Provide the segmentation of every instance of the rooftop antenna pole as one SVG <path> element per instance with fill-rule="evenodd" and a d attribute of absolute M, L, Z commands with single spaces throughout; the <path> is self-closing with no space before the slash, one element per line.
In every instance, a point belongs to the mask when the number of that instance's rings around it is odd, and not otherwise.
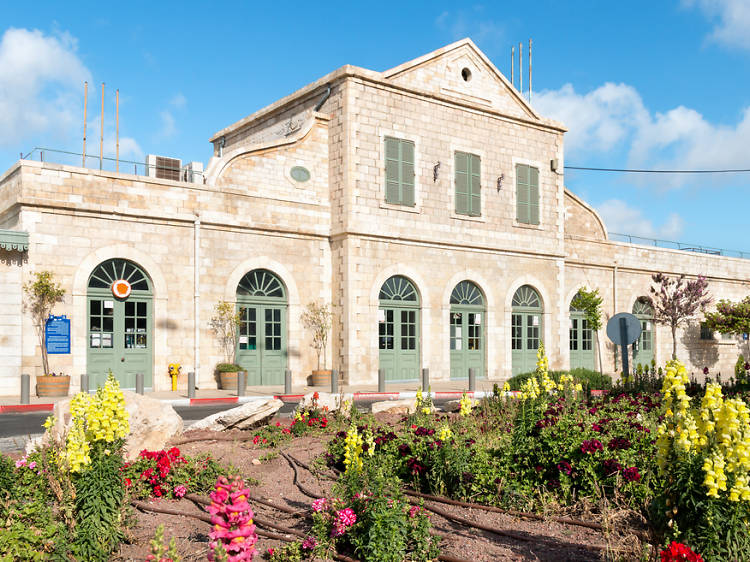
<path fill-rule="evenodd" d="M 529 103 L 531 103 L 532 93 L 532 40 L 530 37 L 529 42 L 528 63 L 529 67 L 528 72 L 529 70 Z"/>
<path fill-rule="evenodd" d="M 86 167 L 86 132 L 87 110 L 87 80 L 84 83 L 84 110 L 83 133 L 83 146 L 82 167 Z"/>
<path fill-rule="evenodd" d="M 515 46 L 511 46 L 511 83 L 514 87 L 515 85 L 514 73 L 515 55 Z"/>
<path fill-rule="evenodd" d="M 519 91 L 523 96 L 523 81 L 522 60 L 522 47 L 523 45 L 521 41 L 519 44 Z"/>
<path fill-rule="evenodd" d="M 116 171 L 119 172 L 119 87 L 116 91 Z"/>
<path fill-rule="evenodd" d="M 100 171 L 103 167 L 103 127 L 104 105 L 104 94 L 105 84 L 106 83 L 102 82 L 101 108 L 100 133 Z"/>

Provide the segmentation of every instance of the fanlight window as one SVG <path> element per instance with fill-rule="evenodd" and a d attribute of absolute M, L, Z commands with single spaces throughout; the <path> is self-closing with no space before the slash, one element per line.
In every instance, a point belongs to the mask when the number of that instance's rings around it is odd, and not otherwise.
<path fill-rule="evenodd" d="M 381 288 L 379 295 L 379 300 L 394 301 L 399 301 L 418 302 L 418 294 L 415 287 L 409 280 L 402 276 L 393 276 L 386 281 Z"/>
<path fill-rule="evenodd" d="M 481 292 L 477 286 L 470 281 L 461 281 L 454 289 L 450 298 L 450 304 L 467 305 L 476 305 L 480 306 L 484 304 Z"/>
<path fill-rule="evenodd" d="M 573 305 L 580 294 L 580 292 L 578 292 L 571 301 L 569 308 L 570 313 L 571 312 L 583 312 L 583 309 L 578 308 Z"/>
<path fill-rule="evenodd" d="M 148 278 L 144 272 L 134 263 L 124 259 L 115 258 L 106 261 L 100 264 L 93 272 L 90 277 L 88 284 L 88 288 L 105 289 L 109 289 L 114 281 L 123 279 L 129 282 L 133 291 L 149 291 L 150 289 Z"/>
<path fill-rule="evenodd" d="M 237 297 L 256 297 L 285 298 L 284 286 L 275 274 L 267 270 L 261 269 L 257 269 L 246 274 L 239 283 L 237 289 Z"/>
<path fill-rule="evenodd" d="M 649 301 L 645 297 L 641 297 L 636 300 L 633 306 L 632 314 L 637 315 L 646 316 L 650 317 L 653 316 L 653 309 Z"/>
<path fill-rule="evenodd" d="M 536 290 L 527 284 L 518 289 L 514 295 L 512 302 L 512 306 L 516 307 L 537 308 L 541 308 L 541 300 Z"/>

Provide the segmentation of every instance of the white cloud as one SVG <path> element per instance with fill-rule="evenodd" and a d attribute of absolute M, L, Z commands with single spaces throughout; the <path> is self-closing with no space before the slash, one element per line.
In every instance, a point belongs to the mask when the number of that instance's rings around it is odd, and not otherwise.
<path fill-rule="evenodd" d="M 718 20 L 711 33 L 710 39 L 729 47 L 737 47 L 743 49 L 750 49 L 750 2 L 746 0 L 683 0 L 683 4 L 689 7 L 697 6 L 708 16 L 713 20 Z"/>
<path fill-rule="evenodd" d="M 625 233 L 646 238 L 654 238 L 666 240 L 677 240 L 681 235 L 684 228 L 684 221 L 677 213 L 671 213 L 662 225 L 656 226 L 644 216 L 641 210 L 630 206 L 624 201 L 617 199 L 610 199 L 597 206 L 597 210 L 604 221 L 608 231 L 619 233 Z"/>
<path fill-rule="evenodd" d="M 558 90 L 547 90 L 534 94 L 534 105 L 542 114 L 561 121 L 570 129 L 565 138 L 566 150 L 572 153 L 579 151 L 587 153 L 610 150 L 625 139 L 633 130 L 638 128 L 648 121 L 648 113 L 639 94 L 631 85 L 608 83 L 586 94 L 577 94 L 572 85 L 568 83 Z"/>
<path fill-rule="evenodd" d="M 597 152 L 616 151 L 625 153 L 628 166 L 653 169 L 702 169 L 747 168 L 747 146 L 750 146 L 750 107 L 744 109 L 737 124 L 729 125 L 712 123 L 696 110 L 681 105 L 663 113 L 650 111 L 635 88 L 629 85 L 607 83 L 587 93 L 577 93 L 569 83 L 557 90 L 539 92 L 535 99 L 535 104 L 542 114 L 561 121 L 570 129 L 565 138 L 566 157 L 571 163 Z M 662 188 L 677 187 L 696 180 L 697 176 L 679 175 L 666 175 L 659 178 L 658 185 Z M 701 176 L 700 181 L 705 183 L 707 176 Z"/>
<path fill-rule="evenodd" d="M 160 112 L 161 123 L 162 123 L 160 131 L 157 133 L 157 137 L 163 138 L 167 138 L 176 135 L 177 131 L 176 121 L 175 118 L 169 110 L 164 110 Z"/>
<path fill-rule="evenodd" d="M 187 104 L 187 99 L 182 93 L 178 93 L 170 100 L 169 104 L 177 109 L 184 109 Z"/>
<path fill-rule="evenodd" d="M 76 54 L 76 40 L 67 33 L 48 36 L 37 30 L 9 28 L 0 38 L 0 146 L 18 146 L 20 142 L 40 133 L 67 140 L 81 126 L 83 82 L 92 80 L 90 72 Z"/>
<path fill-rule="evenodd" d="M 444 11 L 436 18 L 435 23 L 436 27 L 449 36 L 451 40 L 457 40 L 467 37 L 471 38 L 474 42 L 483 46 L 484 50 L 493 50 L 503 45 L 505 40 L 505 31 L 501 24 L 488 18 L 482 5 L 475 5 L 469 10 Z"/>

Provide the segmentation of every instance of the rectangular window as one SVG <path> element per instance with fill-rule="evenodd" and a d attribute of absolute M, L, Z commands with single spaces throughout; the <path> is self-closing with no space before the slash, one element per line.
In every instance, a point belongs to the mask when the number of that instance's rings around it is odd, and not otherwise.
<path fill-rule="evenodd" d="M 481 170 L 481 161 L 479 156 L 472 154 L 461 152 L 455 152 L 455 212 L 458 214 L 463 214 L 471 216 L 481 216 L 481 211 L 480 180 Z"/>
<path fill-rule="evenodd" d="M 709 328 L 706 322 L 702 322 L 700 325 L 700 340 L 712 340 L 714 339 L 713 335 L 713 331 Z"/>
<path fill-rule="evenodd" d="M 532 224 L 539 224 L 539 172 L 537 168 L 521 164 L 516 165 L 516 193 L 517 213 L 516 218 L 519 223 Z"/>
<path fill-rule="evenodd" d="M 409 206 L 415 206 L 414 185 L 414 159 L 415 151 L 414 142 L 390 137 L 385 137 L 385 198 L 387 203 Z"/>

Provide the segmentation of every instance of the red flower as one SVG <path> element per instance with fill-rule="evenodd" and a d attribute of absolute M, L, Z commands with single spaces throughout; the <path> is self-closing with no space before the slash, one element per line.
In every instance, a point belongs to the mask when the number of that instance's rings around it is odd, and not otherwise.
<path fill-rule="evenodd" d="M 682 561 L 695 562 L 704 562 L 701 556 L 693 551 L 686 545 L 672 541 L 668 548 L 660 552 L 661 562 L 678 562 Z"/>
<path fill-rule="evenodd" d="M 130 487 L 132 484 L 132 482 L 130 478 L 125 478 L 124 483 L 126 487 Z"/>
<path fill-rule="evenodd" d="M 163 492 L 160 485 L 155 485 L 153 489 L 154 496 L 159 497 L 163 496 Z"/>

